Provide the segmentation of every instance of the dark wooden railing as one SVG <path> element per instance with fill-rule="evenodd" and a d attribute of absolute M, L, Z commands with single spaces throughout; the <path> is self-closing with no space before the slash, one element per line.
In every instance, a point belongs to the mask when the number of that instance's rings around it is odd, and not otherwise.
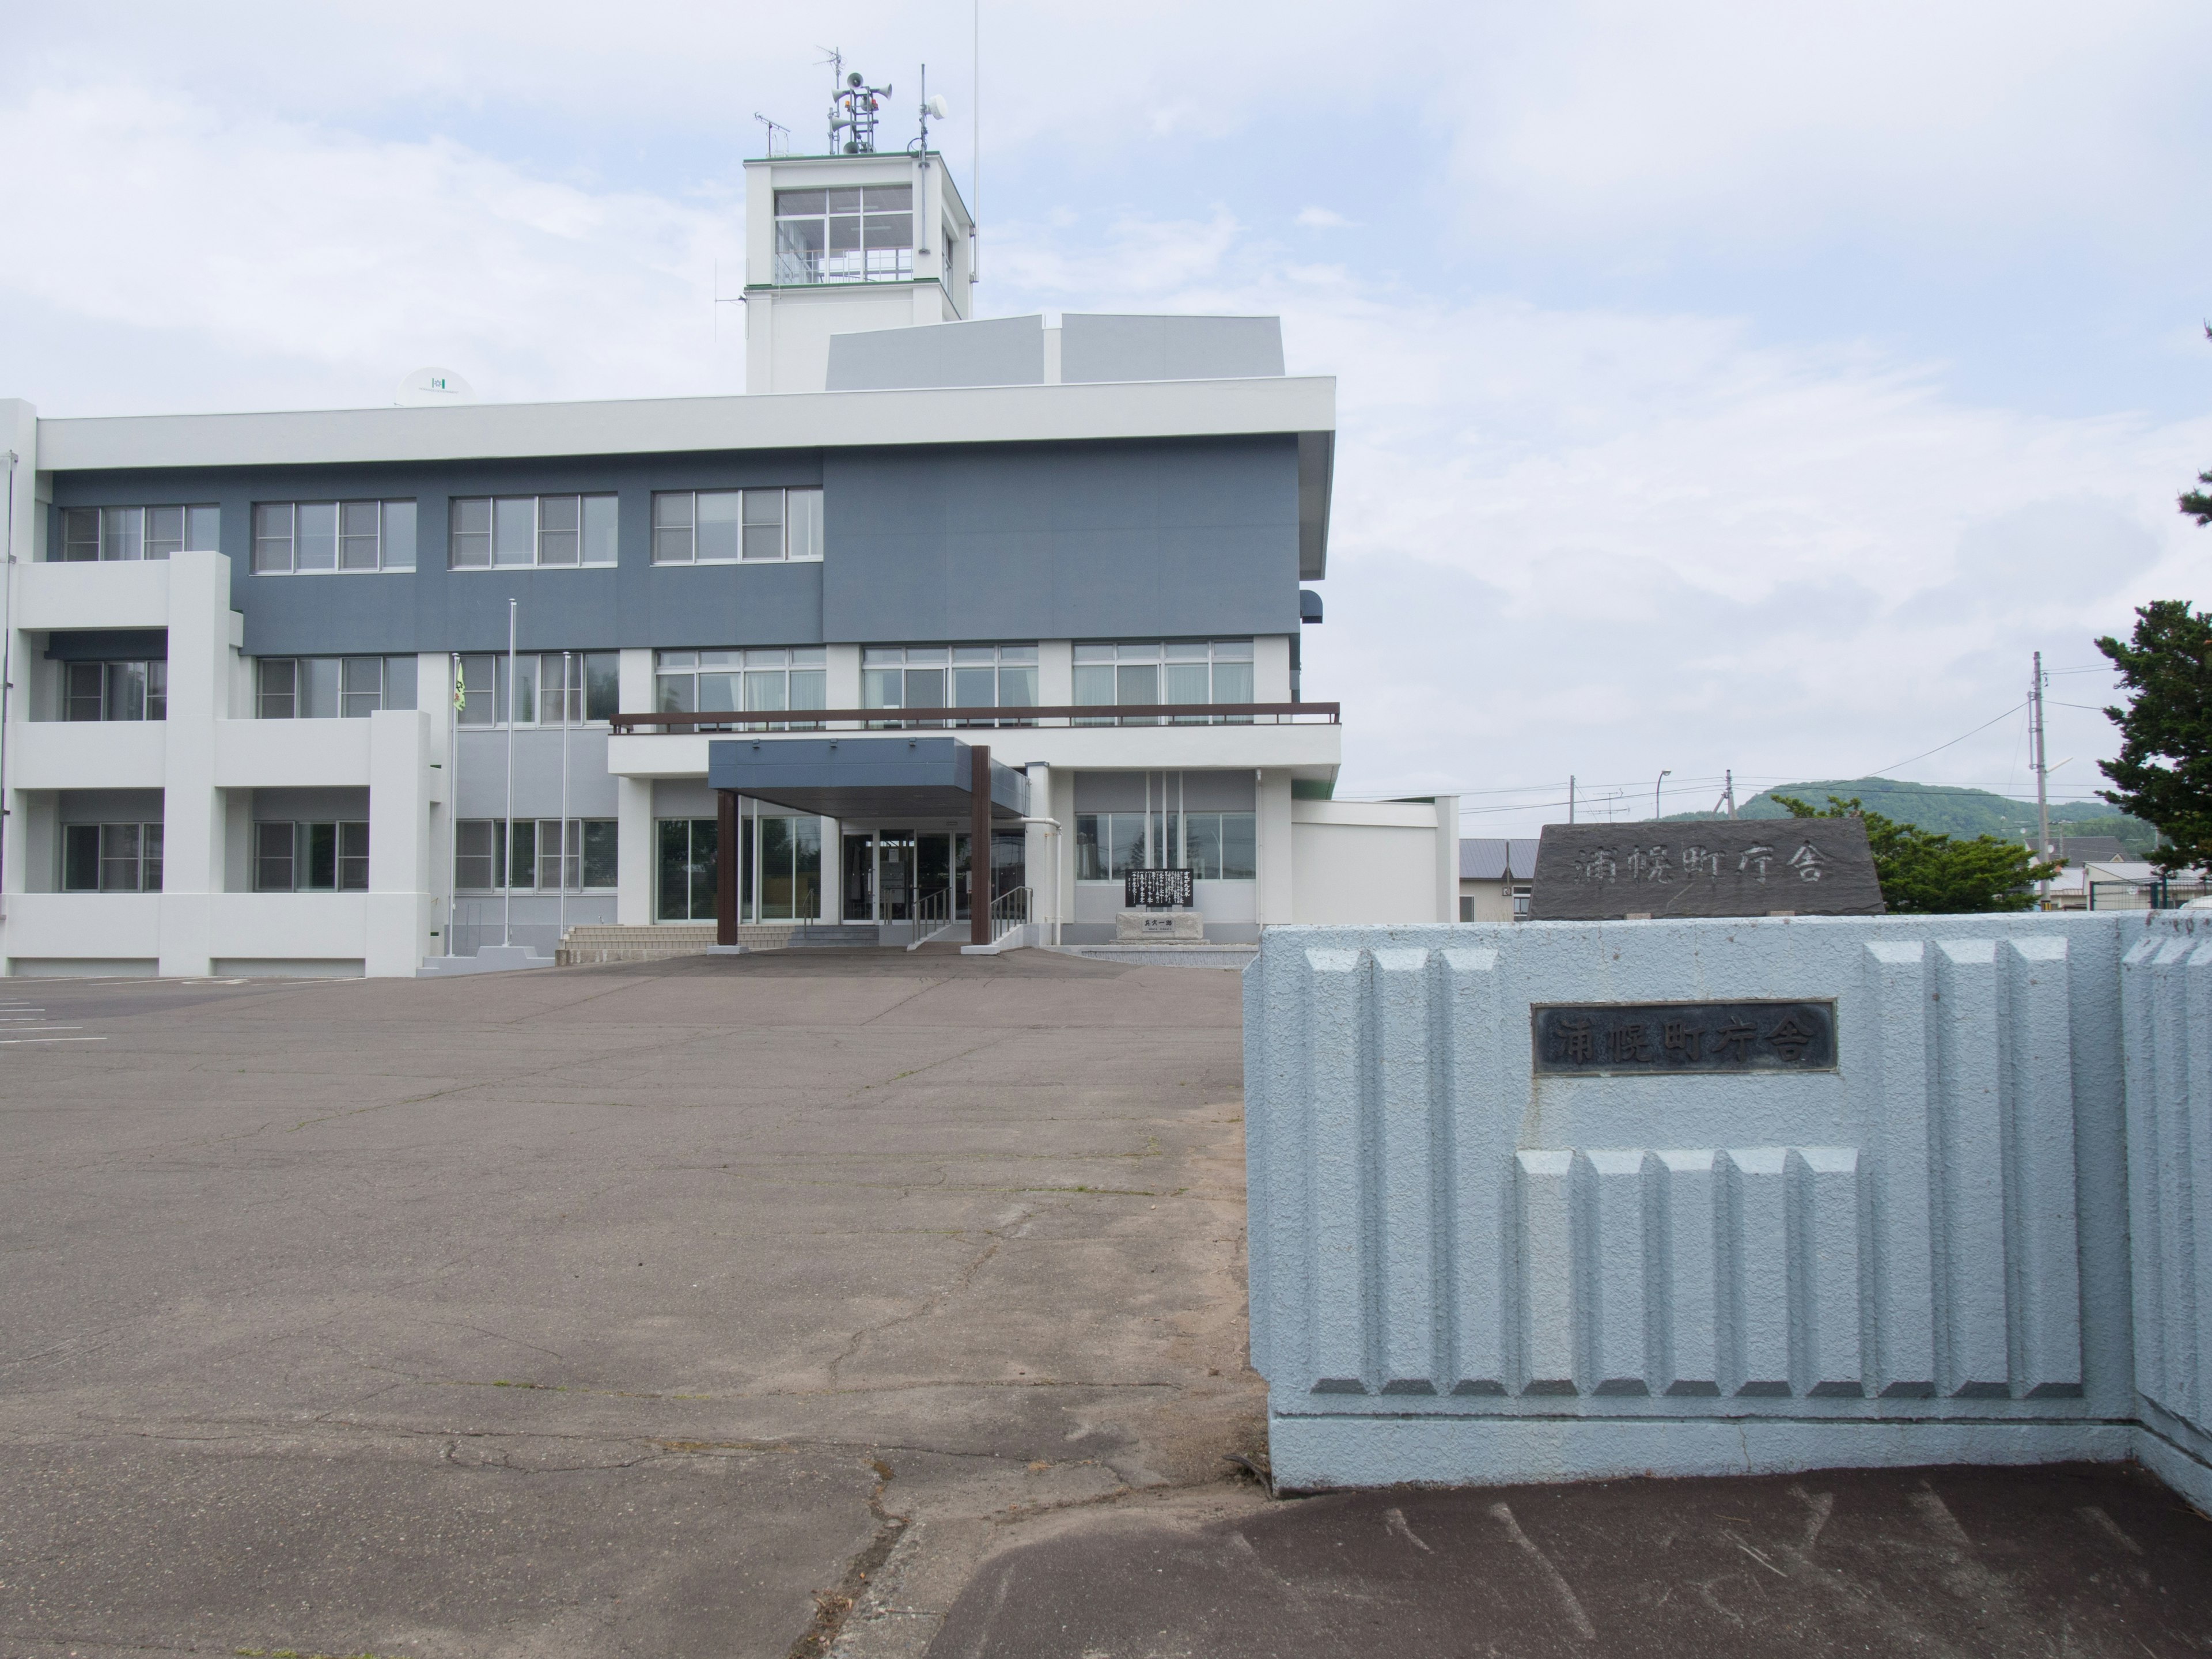
<path fill-rule="evenodd" d="M 1040 726 L 1149 726 L 1168 725 L 1340 724 L 1340 705 L 1335 702 L 1291 702 L 1287 703 L 1101 705 L 992 708 L 632 713 L 614 714 L 610 722 L 614 733 L 706 732 L 720 732 L 852 730 L 890 731 L 1013 728 Z"/>

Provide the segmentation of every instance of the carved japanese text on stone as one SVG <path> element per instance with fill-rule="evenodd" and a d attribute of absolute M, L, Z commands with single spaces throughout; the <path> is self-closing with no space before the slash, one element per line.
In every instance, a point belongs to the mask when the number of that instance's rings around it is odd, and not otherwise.
<path fill-rule="evenodd" d="M 1536 921 L 1790 915 L 1881 915 L 1885 909 L 1863 820 L 1839 818 L 1547 826 L 1541 833 L 1528 913 Z"/>
<path fill-rule="evenodd" d="M 1726 1003 L 1677 1003 L 1537 1006 L 1531 1009 L 1534 1071 L 1540 1074 L 1630 1075 L 1832 1071 L 1836 1066 L 1836 1018 L 1833 1001 L 1759 1000 Z"/>

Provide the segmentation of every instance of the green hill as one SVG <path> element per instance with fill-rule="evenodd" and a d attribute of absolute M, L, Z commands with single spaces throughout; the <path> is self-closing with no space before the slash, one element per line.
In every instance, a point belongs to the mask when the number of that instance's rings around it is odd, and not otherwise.
<path fill-rule="evenodd" d="M 1929 785 L 1872 777 L 1856 780 L 1812 781 L 1781 786 L 1753 796 L 1739 809 L 1745 818 L 1780 818 L 1790 815 L 1773 798 L 1784 794 L 1825 809 L 1829 796 L 1860 799 L 1866 809 L 1897 822 L 1964 839 L 1986 834 L 2014 841 L 2034 829 L 2035 812 L 2033 802 L 2022 802 L 1984 790 Z M 2116 836 L 2131 855 L 2148 854 L 2155 837 L 2151 825 L 2095 801 L 2051 807 L 2050 816 L 2054 835 Z M 1711 818 L 1713 812 L 1669 815 L 1686 818 Z"/>

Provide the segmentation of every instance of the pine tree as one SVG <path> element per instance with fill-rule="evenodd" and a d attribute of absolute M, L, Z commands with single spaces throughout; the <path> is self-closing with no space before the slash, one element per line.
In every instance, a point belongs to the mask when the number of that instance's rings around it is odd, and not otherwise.
<path fill-rule="evenodd" d="M 2155 825 L 2166 839 L 2151 860 L 2164 872 L 2212 862 L 2212 613 L 2195 611 L 2186 600 L 2158 600 L 2138 609 L 2132 638 L 2125 644 L 2110 636 L 2097 640 L 2098 648 L 2113 662 L 2130 700 L 2105 711 L 2123 732 L 2119 757 L 2100 768 L 2116 787 L 2099 792 L 2103 799 Z M 2212 519 L 2212 498 L 2205 498 L 2207 519 Z"/>

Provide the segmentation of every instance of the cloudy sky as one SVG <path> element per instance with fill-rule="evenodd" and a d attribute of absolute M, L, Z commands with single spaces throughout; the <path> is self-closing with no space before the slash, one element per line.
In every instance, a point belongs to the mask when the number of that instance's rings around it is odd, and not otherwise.
<path fill-rule="evenodd" d="M 599 398 L 741 389 L 738 316 L 743 178 L 764 113 L 810 137 L 827 100 L 826 46 L 911 103 L 921 62 L 956 112 L 938 136 L 965 186 L 980 101 L 983 314 L 1101 308 L 1280 313 L 1292 370 L 1338 375 L 1341 425 L 1326 625 L 1305 631 L 1306 694 L 1346 706 L 1346 794 L 1464 790 L 1468 833 L 1532 832 L 1577 777 L 1586 811 L 1647 814 L 1662 768 L 1668 811 L 1711 805 L 1720 787 L 1870 772 L 2032 793 L 2021 713 L 2033 650 L 2046 653 L 2057 798 L 2085 796 L 2112 744 L 2093 640 L 2152 596 L 2206 599 L 2212 538 L 2176 514 L 2172 497 L 2212 457 L 2212 101 L 2202 94 L 2212 10 L 2190 2 L 1557 4 L 981 4 L 980 100 L 969 2 L 809 7 L 425 3 L 125 3 L 21 13 L 0 55 L 0 153 L 11 158 L 9 258 L 0 261 L 0 389 L 54 415 L 375 404 L 419 363 L 458 368 L 488 398 Z"/>

